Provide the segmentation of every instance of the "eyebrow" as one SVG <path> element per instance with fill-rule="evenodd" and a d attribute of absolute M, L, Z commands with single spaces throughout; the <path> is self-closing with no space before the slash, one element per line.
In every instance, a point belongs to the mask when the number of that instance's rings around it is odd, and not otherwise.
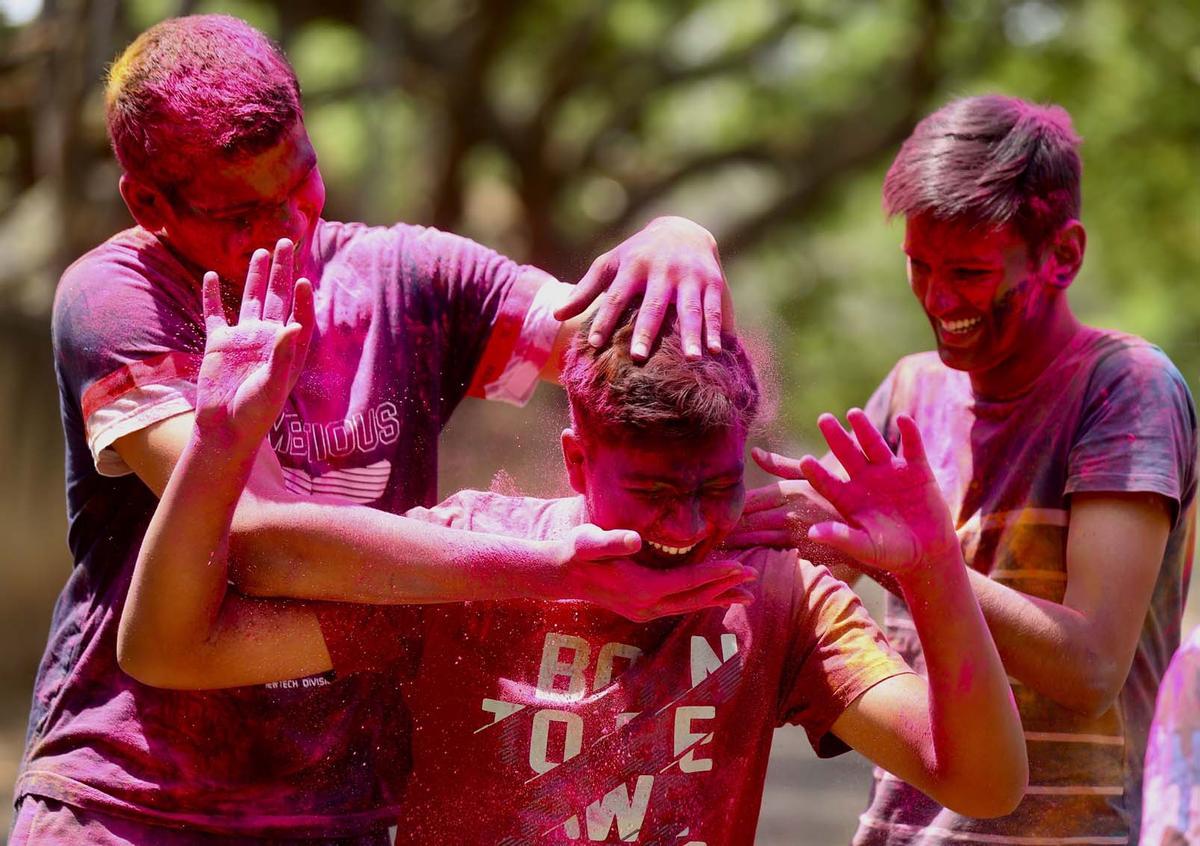
<path fill-rule="evenodd" d="M 266 201 L 256 200 L 214 209 L 198 209 L 201 213 L 212 216 L 230 216 L 266 205 L 273 205 Z M 291 196 L 309 177 L 318 164 L 317 155 L 314 150 L 307 158 L 311 162 L 294 184 L 288 187 L 285 196 Z"/>
<path fill-rule="evenodd" d="M 641 483 L 666 485 L 674 487 L 681 486 L 689 486 L 689 481 L 679 478 L 665 476 L 661 474 L 642 474 L 634 473 L 625 477 L 624 482 L 629 483 Z M 743 473 L 732 469 L 727 472 L 716 475 L 704 480 L 703 484 L 708 484 L 724 482 L 733 483 L 743 480 Z"/>
<path fill-rule="evenodd" d="M 1002 258 L 984 258 L 976 256 L 969 257 L 943 254 L 940 258 L 943 262 L 960 265 L 984 267 L 995 267 L 1004 263 Z M 911 260 L 925 263 L 929 263 L 929 258 L 924 254 L 916 254 L 903 247 L 902 249 L 906 256 Z"/>

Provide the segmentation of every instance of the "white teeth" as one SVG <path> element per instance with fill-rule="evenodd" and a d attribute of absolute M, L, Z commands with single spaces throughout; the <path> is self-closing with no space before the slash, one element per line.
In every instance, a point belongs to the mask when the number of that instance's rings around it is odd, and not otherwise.
<path fill-rule="evenodd" d="M 963 320 L 947 321 L 940 321 L 941 327 L 945 330 L 952 333 L 964 333 L 972 329 L 981 322 L 981 318 L 972 318 Z"/>
<path fill-rule="evenodd" d="M 657 543 L 653 541 L 648 541 L 651 547 L 661 552 L 671 555 L 682 555 L 687 553 L 694 549 L 698 544 L 698 542 L 687 547 L 672 547 Z"/>

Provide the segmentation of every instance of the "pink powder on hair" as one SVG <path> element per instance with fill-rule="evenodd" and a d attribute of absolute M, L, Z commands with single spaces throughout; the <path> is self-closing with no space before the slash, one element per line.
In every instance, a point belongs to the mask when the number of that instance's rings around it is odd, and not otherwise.
<path fill-rule="evenodd" d="M 299 84 L 279 46 L 244 21 L 225 15 L 199 15 L 165 20 L 141 34 L 111 65 L 106 88 L 106 113 L 109 135 L 116 155 L 125 171 L 165 188 L 184 181 L 195 171 L 196 163 L 217 154 L 229 157 L 259 153 L 277 143 L 302 115 Z"/>

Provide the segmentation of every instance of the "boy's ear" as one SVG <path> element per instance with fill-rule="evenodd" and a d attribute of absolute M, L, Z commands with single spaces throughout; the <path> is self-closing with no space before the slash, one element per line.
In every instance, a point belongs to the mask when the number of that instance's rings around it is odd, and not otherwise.
<path fill-rule="evenodd" d="M 570 485 L 575 492 L 582 495 L 587 493 L 587 485 L 585 469 L 587 459 L 582 439 L 570 428 L 565 428 L 561 435 L 561 445 Z"/>
<path fill-rule="evenodd" d="M 169 214 L 169 208 L 163 194 L 157 189 L 127 174 L 122 174 L 119 181 L 119 191 L 130 213 L 140 226 L 150 232 L 158 232 L 164 228 Z"/>
<path fill-rule="evenodd" d="M 1045 267 L 1050 284 L 1063 291 L 1072 284 L 1081 267 L 1086 247 L 1086 231 L 1080 221 L 1073 219 L 1063 224 L 1045 249 Z"/>

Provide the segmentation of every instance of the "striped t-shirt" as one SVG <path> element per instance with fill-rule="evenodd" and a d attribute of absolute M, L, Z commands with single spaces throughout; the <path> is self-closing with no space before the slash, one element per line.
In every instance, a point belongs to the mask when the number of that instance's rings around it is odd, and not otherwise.
<path fill-rule="evenodd" d="M 966 562 L 998 582 L 1037 597 L 1061 603 L 1065 592 L 1069 496 L 1077 492 L 1154 492 L 1174 503 L 1173 524 L 1129 676 L 1114 706 L 1095 718 L 1073 712 L 1013 679 L 1013 687 L 1028 745 L 1030 776 L 1028 793 L 1012 815 L 976 821 L 945 809 L 910 786 L 877 769 L 869 807 L 861 816 L 854 846 L 953 844 L 996 844 L 1000 846 L 1121 846 L 1136 844 L 1140 818 L 1142 761 L 1158 684 L 1180 639 L 1180 620 L 1193 544 L 1196 441 L 1196 413 L 1187 385 L 1162 351 L 1134 336 L 1083 328 L 1036 383 L 1024 394 L 1010 401 L 984 401 L 972 395 L 968 374 L 945 367 L 934 352 L 903 358 L 870 400 L 867 411 L 893 446 L 899 437 L 893 421 L 900 412 L 913 415 L 925 439 L 930 463 L 957 522 Z M 920 673 L 925 669 L 911 615 L 899 597 L 888 596 L 886 630 L 894 645 Z"/>

